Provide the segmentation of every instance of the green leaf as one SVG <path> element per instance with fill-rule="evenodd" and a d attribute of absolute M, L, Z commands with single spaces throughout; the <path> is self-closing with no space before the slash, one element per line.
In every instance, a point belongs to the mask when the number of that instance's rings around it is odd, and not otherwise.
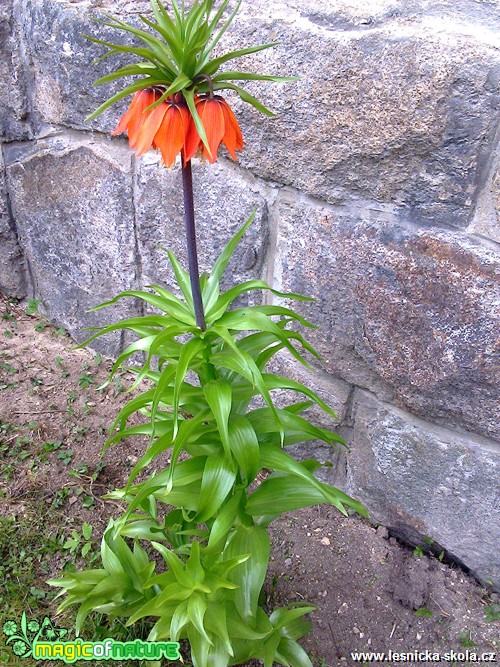
<path fill-rule="evenodd" d="M 414 615 L 418 617 L 426 618 L 430 618 L 433 616 L 433 612 L 425 607 L 422 607 L 414 611 Z"/>
<path fill-rule="evenodd" d="M 195 593 L 189 597 L 188 601 L 187 610 L 188 616 L 191 622 L 199 633 L 211 646 L 213 643 L 207 633 L 204 626 L 204 618 L 207 606 L 205 599 L 200 595 Z"/>
<path fill-rule="evenodd" d="M 280 634 L 275 632 L 264 642 L 262 649 L 262 659 L 265 667 L 271 667 L 276 662 L 277 658 L 277 651 L 281 638 Z M 290 667 L 288 661 L 284 661 L 280 664 L 284 664 Z"/>
<path fill-rule="evenodd" d="M 217 602 L 217 603 L 208 603 L 204 621 L 206 628 L 214 635 L 220 639 L 222 644 L 222 657 L 226 661 L 220 663 L 221 667 L 227 667 L 229 656 L 234 656 L 230 638 L 228 633 L 226 617 L 226 610 L 225 606 Z M 211 651 L 211 664 L 218 665 L 214 654 L 217 649 L 217 644 L 215 641 L 214 647 Z"/>
<path fill-rule="evenodd" d="M 174 438 L 175 438 L 177 430 L 180 395 L 181 388 L 188 370 L 193 363 L 193 361 L 205 346 L 205 342 L 201 339 L 197 338 L 193 338 L 182 346 L 177 365 L 175 375 L 173 398 L 174 428 Z M 168 376 L 168 368 L 160 377 L 151 409 L 151 418 L 153 419 L 161 399 L 164 388 L 170 383 Z M 167 379 L 163 380 L 163 375 L 167 375 Z"/>
<path fill-rule="evenodd" d="M 183 90 L 183 95 L 185 99 L 192 117 L 195 124 L 196 129 L 200 138 L 208 152 L 209 156 L 211 154 L 205 130 L 198 113 L 196 107 L 194 99 L 194 91 L 190 90 Z"/>
<path fill-rule="evenodd" d="M 178 487 L 186 487 L 200 479 L 200 485 L 205 463 L 203 456 L 177 464 L 172 472 L 172 466 L 161 473 L 152 477 L 129 491 L 137 493 L 131 501 L 128 508 L 121 520 L 123 524 L 137 508 L 141 506 L 142 502 L 158 491 L 162 490 L 164 495 L 158 497 L 170 497 L 172 494 L 172 499 L 167 501 L 174 505 L 174 494 L 170 492 L 169 488 L 174 484 Z M 181 499 L 183 492 L 188 493 L 184 488 L 180 492 Z"/>
<path fill-rule="evenodd" d="M 265 529 L 257 526 L 239 526 L 235 532 L 224 552 L 224 559 L 245 554 L 251 554 L 250 558 L 236 567 L 229 575 L 229 580 L 239 585 L 234 594 L 234 600 L 238 611 L 242 618 L 251 624 L 255 625 L 259 597 L 266 575 L 270 551 L 269 537 Z"/>
<path fill-rule="evenodd" d="M 151 21 L 146 17 L 142 15 L 140 17 L 144 23 L 158 32 L 163 37 L 171 51 L 173 59 L 177 66 L 179 66 L 182 58 L 182 45 L 175 35 L 175 28 L 173 31 L 164 19 L 164 15 L 159 11 L 154 2 L 150 2 L 157 22 Z M 174 24 L 170 21 L 172 28 Z"/>
<path fill-rule="evenodd" d="M 231 60 L 276 46 L 280 43 L 278 42 L 269 43 L 245 48 L 232 51 L 225 54 L 208 62 L 204 58 L 201 62 L 197 70 L 197 74 L 204 73 L 210 76 L 214 75 L 222 64 Z"/>
<path fill-rule="evenodd" d="M 139 38 L 148 47 L 145 49 L 139 49 L 135 48 L 135 51 L 145 51 L 151 54 L 150 58 L 146 55 L 141 56 L 149 60 L 153 54 L 160 65 L 170 75 L 174 74 L 174 77 L 178 73 L 178 69 L 173 61 L 173 55 L 168 45 L 164 41 L 157 38 L 150 33 L 132 26 L 114 17 L 107 17 L 108 21 L 98 21 L 103 25 L 128 32 Z M 131 52 L 132 47 L 126 47 L 121 45 L 106 43 L 102 40 L 91 39 L 91 41 L 96 41 L 115 50 L 126 52 Z"/>
<path fill-rule="evenodd" d="M 222 508 L 214 522 L 210 530 L 208 543 L 205 552 L 207 554 L 220 551 L 227 538 L 229 531 L 233 525 L 243 498 L 243 491 L 241 490 L 234 495 Z"/>
<path fill-rule="evenodd" d="M 280 437 L 284 439 L 284 433 L 280 419 L 272 401 L 259 369 L 251 357 L 245 352 L 239 349 L 235 344 L 231 336 L 219 325 L 212 327 L 212 330 L 217 332 L 230 346 L 230 350 L 220 352 L 211 357 L 212 363 L 237 373 L 247 380 L 252 386 L 256 387 L 264 399 L 275 422 L 275 430 L 280 433 Z"/>
<path fill-rule="evenodd" d="M 193 667 L 206 667 L 210 664 L 208 658 L 211 644 L 191 625 L 187 630 L 187 639 L 188 639 L 191 652 L 191 658 L 193 663 Z"/>
<path fill-rule="evenodd" d="M 272 612 L 269 618 L 275 629 L 280 630 L 287 627 L 298 619 L 309 613 L 313 612 L 317 607 L 304 603 L 295 603 L 284 608 L 278 608 Z M 291 637 L 296 639 L 304 635 L 300 635 L 297 637 Z"/>
<path fill-rule="evenodd" d="M 248 219 L 230 240 L 225 247 L 217 259 L 210 273 L 209 280 L 207 284 L 207 292 L 203 294 L 206 307 L 208 310 L 210 307 L 211 293 L 213 289 L 213 285 L 219 283 L 232 256 L 239 242 L 246 231 L 252 223 L 255 217 L 256 209 L 254 209 Z"/>
<path fill-rule="evenodd" d="M 283 663 L 293 665 L 293 667 L 313 667 L 312 663 L 304 650 L 296 641 L 283 637 L 279 644 L 276 658 L 279 658 L 282 665 Z"/>
<path fill-rule="evenodd" d="M 161 70 L 153 64 L 148 62 L 144 63 L 139 62 L 139 63 L 128 65 L 98 79 L 94 83 L 94 85 L 101 85 L 118 79 L 123 77 L 140 75 L 141 76 L 147 75 L 152 76 L 161 77 Z"/>
<path fill-rule="evenodd" d="M 164 558 L 167 565 L 177 581 L 184 586 L 190 589 L 193 585 L 193 579 L 186 571 L 185 563 L 172 551 L 158 542 L 152 541 L 151 544 Z"/>
<path fill-rule="evenodd" d="M 236 478 L 236 472 L 223 451 L 210 455 L 207 459 L 203 475 L 196 521 L 201 523 L 212 517 L 220 508 L 225 499 L 232 488 Z"/>
<path fill-rule="evenodd" d="M 241 618 L 236 608 L 231 602 L 226 603 L 227 615 L 227 624 L 229 636 L 233 639 L 234 646 L 234 639 L 257 640 L 261 640 L 273 632 L 273 628 L 264 612 L 258 608 L 257 613 L 257 629 L 253 629 L 248 623 Z M 262 615 L 265 617 L 266 627 L 262 629 L 260 621 Z"/>
<path fill-rule="evenodd" d="M 170 629 L 170 639 L 173 641 L 177 641 L 179 638 L 183 628 L 190 623 L 189 618 L 187 614 L 187 601 L 185 601 L 180 604 L 176 608 L 171 620 Z"/>
<path fill-rule="evenodd" d="M 224 71 L 214 76 L 212 80 L 215 83 L 222 81 L 233 80 L 255 80 L 270 81 L 278 83 L 294 82 L 298 81 L 301 77 L 293 76 L 286 76 L 264 75 L 255 73 L 235 71 Z"/>
<path fill-rule="evenodd" d="M 279 341 L 283 344 L 299 362 L 308 367 L 309 365 L 295 348 L 289 341 L 289 332 L 284 332 L 277 323 L 273 322 L 270 318 L 252 307 L 247 307 L 227 312 L 218 320 L 217 325 L 225 328 L 229 330 L 242 331 L 254 330 L 261 331 L 266 331 L 274 334 Z M 294 335 L 305 347 L 305 342 L 299 334 Z"/>
<path fill-rule="evenodd" d="M 81 551 L 82 558 L 83 557 L 85 557 L 87 555 L 91 548 L 91 543 L 87 542 L 83 547 Z"/>
<path fill-rule="evenodd" d="M 124 527 L 120 529 L 120 534 L 125 537 L 131 537 L 149 541 L 163 539 L 167 539 L 164 530 L 159 526 L 158 522 L 150 519 L 127 522 Z"/>
<path fill-rule="evenodd" d="M 303 384 L 296 382 L 285 377 L 272 374 L 263 374 L 263 378 L 267 388 L 270 390 L 277 389 L 287 389 L 302 393 L 313 401 L 334 418 L 338 420 L 338 417 L 331 407 L 330 407 L 314 392 Z"/>
<path fill-rule="evenodd" d="M 233 301 L 243 294 L 252 290 L 268 290 L 276 296 L 284 298 L 293 298 L 303 300 L 309 300 L 301 295 L 282 293 L 271 288 L 268 284 L 261 280 L 251 280 L 234 286 L 219 297 L 216 302 L 210 309 L 206 309 L 206 318 L 208 322 L 213 322 L 223 315 Z M 278 306 L 263 306 L 259 308 L 259 312 L 274 315 L 286 315 L 293 319 L 299 321 L 306 326 L 313 326 L 300 316 L 289 309 Z"/>
<path fill-rule="evenodd" d="M 363 516 L 367 516 L 367 510 L 359 503 L 339 490 L 321 483 L 322 491 L 312 485 L 307 480 L 294 476 L 273 476 L 264 481 L 259 488 L 250 495 L 245 509 L 251 516 L 262 517 L 277 516 L 283 513 L 306 507 L 325 503 L 325 498 L 342 513 L 347 516 L 344 505 L 349 506 Z"/>
<path fill-rule="evenodd" d="M 233 453 L 240 468 L 245 485 L 249 485 L 255 478 L 259 470 L 259 459 L 260 461 L 259 444 L 255 432 L 250 422 L 243 415 L 231 415 L 229 422 L 229 434 L 231 450 Z"/>
<path fill-rule="evenodd" d="M 85 539 L 88 540 L 90 539 L 92 534 L 93 528 L 94 527 L 86 522 L 84 522 L 82 526 L 82 533 Z"/>
<path fill-rule="evenodd" d="M 295 475 L 308 483 L 323 495 L 323 502 L 329 502 L 330 494 L 327 486 L 318 481 L 311 472 L 281 448 L 272 444 L 260 443 L 260 468 L 265 469 L 269 469 Z"/>
<path fill-rule="evenodd" d="M 274 408 L 278 419 L 285 434 L 284 442 L 285 446 L 305 441 L 318 439 L 330 444 L 335 443 L 344 444 L 343 439 L 331 430 L 314 426 L 310 421 L 288 410 Z M 272 438 L 272 433 L 281 431 L 277 428 L 275 414 L 267 408 L 259 408 L 250 412 L 246 415 L 253 427 L 259 440 L 264 440 L 276 442 L 277 438 Z"/>
<path fill-rule="evenodd" d="M 200 559 L 200 546 L 199 541 L 193 540 L 189 557 L 186 563 L 186 570 L 192 578 L 193 586 L 200 587 L 205 578 L 205 572 Z"/>
<path fill-rule="evenodd" d="M 236 91 L 243 101 L 251 105 L 258 111 L 269 117 L 274 117 L 276 114 L 263 105 L 262 103 L 239 86 L 225 82 L 221 82 L 214 84 L 214 90 L 221 90 L 228 89 Z"/>
<path fill-rule="evenodd" d="M 146 110 L 151 110 L 155 108 L 164 102 L 167 98 L 189 86 L 192 82 L 185 74 L 181 72 L 154 103 L 149 106 Z"/>
<path fill-rule="evenodd" d="M 194 307 L 189 273 L 183 269 L 172 251 L 167 251 L 168 256 L 176 278 L 177 283 L 186 301 L 192 310 Z"/>
<path fill-rule="evenodd" d="M 221 379 L 208 382 L 203 388 L 205 397 L 217 424 L 226 457 L 228 463 L 231 464 L 232 460 L 228 422 L 232 404 L 232 394 L 231 385 L 224 380 Z"/>
<path fill-rule="evenodd" d="M 188 325 L 185 331 L 189 331 L 191 327 L 197 325 L 193 315 L 183 302 L 174 295 L 166 290 L 159 296 L 146 291 L 134 290 L 127 290 L 122 292 L 112 299 L 90 309 L 89 312 L 95 312 L 101 309 L 115 304 L 121 299 L 127 297 L 133 297 L 138 298 L 166 313 L 183 324 Z M 174 324 L 170 321 L 169 324 Z"/>
<path fill-rule="evenodd" d="M 156 77 L 146 77 L 140 81 L 136 81 L 115 94 L 98 107 L 95 111 L 85 118 L 85 122 L 88 122 L 94 119 L 100 115 L 111 106 L 117 102 L 131 94 L 149 87 L 162 84 L 162 80 Z"/>

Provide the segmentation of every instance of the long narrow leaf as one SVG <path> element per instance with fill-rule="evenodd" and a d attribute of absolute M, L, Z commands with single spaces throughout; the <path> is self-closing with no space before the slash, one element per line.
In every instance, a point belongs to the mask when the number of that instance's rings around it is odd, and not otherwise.
<path fill-rule="evenodd" d="M 208 457 L 206 463 L 203 475 L 196 521 L 201 524 L 213 516 L 220 508 L 233 486 L 236 476 L 236 472 L 234 466 L 230 465 L 224 452 L 221 451 Z"/>
<path fill-rule="evenodd" d="M 225 454 L 228 464 L 232 462 L 231 446 L 229 434 L 229 425 L 228 423 L 232 405 L 232 393 L 230 384 L 221 379 L 209 382 L 203 388 L 206 400 L 214 416 L 219 431 Z"/>

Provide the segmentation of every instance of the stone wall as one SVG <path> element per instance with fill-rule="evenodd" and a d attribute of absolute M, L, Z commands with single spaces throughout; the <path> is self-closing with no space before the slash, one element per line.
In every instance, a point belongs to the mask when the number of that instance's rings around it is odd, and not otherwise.
<path fill-rule="evenodd" d="M 480 580 L 500 583 L 499 445 L 498 252 L 499 246 L 498 95 L 499 67 L 497 2 L 486 0 L 351 0 L 264 2 L 245 2 L 238 23 L 225 35 L 225 48 L 279 40 L 280 46 L 246 58 L 245 66 L 272 73 L 299 74 L 302 80 L 285 86 L 248 84 L 278 115 L 270 121 L 239 101 L 233 103 L 247 142 L 238 166 L 222 158 L 214 167 L 197 164 L 194 169 L 202 269 L 208 267 L 229 236 L 257 206 L 256 222 L 231 267 L 234 280 L 260 275 L 278 288 L 312 295 L 317 301 L 300 309 L 320 327 L 309 336 L 323 356 L 313 375 L 295 367 L 289 359 L 281 360 L 291 373 L 309 381 L 337 409 L 350 454 L 314 447 L 314 454 L 337 464 L 328 477 L 364 502 L 374 519 L 411 542 L 427 538 L 473 571 Z M 39 296 L 48 317 L 81 341 L 84 327 L 141 311 L 138 305 L 123 303 L 112 313 L 87 314 L 88 308 L 119 290 L 172 280 L 160 245 L 172 248 L 185 260 L 179 172 L 160 169 L 155 155 L 136 160 L 123 139 L 108 138 L 123 108 L 112 109 L 90 124 L 83 120 L 112 90 L 90 85 L 111 63 L 91 64 L 101 50 L 86 42 L 81 33 L 108 30 L 92 24 L 91 17 L 103 11 L 102 4 L 56 0 L 0 0 L 0 233 L 1 245 L 0 288 L 16 296 Z M 119 1 L 107 8 L 135 21 L 134 13 L 147 10 L 147 3 Z M 106 341 L 102 350 L 115 356 L 123 342 L 119 337 Z"/>

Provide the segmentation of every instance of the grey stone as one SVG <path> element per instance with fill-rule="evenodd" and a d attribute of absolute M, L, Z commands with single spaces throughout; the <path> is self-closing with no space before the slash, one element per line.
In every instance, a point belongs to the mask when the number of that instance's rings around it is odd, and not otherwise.
<path fill-rule="evenodd" d="M 354 429 L 350 443 L 350 453 L 347 459 L 349 481 L 347 491 L 364 503 L 373 518 L 412 542 L 424 536 L 435 541 L 469 568 L 483 583 L 489 580 L 500 587 L 500 562 L 497 537 L 500 533 L 500 445 L 481 437 L 469 436 L 433 425 L 377 400 L 367 392 L 356 390 L 354 404 Z"/>
<path fill-rule="evenodd" d="M 7 173 L 13 212 L 35 284 L 35 294 L 40 297 L 47 315 L 52 322 L 65 327 L 79 343 L 90 335 L 84 327 L 101 325 L 138 313 L 134 300 L 123 300 L 115 307 L 88 314 L 88 309 L 137 284 L 132 188 L 131 157 L 122 147 L 83 136 L 64 135 L 26 146 L 23 158 L 23 146 L 14 146 L 6 152 Z M 115 356 L 120 348 L 120 335 L 114 335 L 95 343 L 94 348 Z"/>
<path fill-rule="evenodd" d="M 255 220 L 240 243 L 228 267 L 223 285 L 227 289 L 237 282 L 261 277 L 266 256 L 268 235 L 267 206 L 258 181 L 242 174 L 235 165 L 219 161 L 213 165 L 203 164 L 196 160 L 193 166 L 193 183 L 200 273 L 209 270 L 225 245 L 256 208 Z M 160 165 L 159 157 L 151 153 L 140 160 L 136 203 L 139 243 L 144 284 L 165 283 L 173 289 L 173 276 L 166 253 L 159 246 L 172 251 L 187 271 L 186 241 L 183 218 L 182 181 L 179 165 L 170 171 Z M 260 292 L 252 294 L 251 300 L 261 300 Z"/>
<path fill-rule="evenodd" d="M 485 29 L 483 38 L 500 25 L 496 0 L 477 0 L 437 0 L 433 2 L 426 0 L 372 0 L 368 3 L 363 0 L 329 0 L 328 4 L 320 0 L 285 0 L 269 3 L 264 0 L 255 0 L 252 4 L 243 6 L 240 12 L 267 20 L 284 19 L 298 23 L 302 20 L 305 25 L 309 22 L 314 25 L 333 31 L 369 30 L 375 28 L 402 29 L 406 26 L 421 28 L 432 22 L 431 30 L 445 29 L 450 33 L 466 34 L 470 32 L 474 33 L 474 25 Z M 494 40 L 494 35 L 489 35 Z"/>
<path fill-rule="evenodd" d="M 432 6 L 381 0 L 368 7 L 362 2 L 306 3 L 251 3 L 224 37 L 224 50 L 257 41 L 281 40 L 281 46 L 241 59 L 243 69 L 301 75 L 301 81 L 283 86 L 250 82 L 246 87 L 279 113 L 271 122 L 238 100 L 233 101 L 247 141 L 241 164 L 266 179 L 293 186 L 330 202 L 371 199 L 398 205 L 401 215 L 429 223 L 445 223 L 462 227 L 468 224 L 472 199 L 476 189 L 482 151 L 494 132 L 498 94 L 498 57 L 492 31 L 487 29 L 487 17 L 493 20 L 494 13 L 487 5 L 479 11 L 473 2 L 460 3 L 459 14 L 449 1 Z M 125 2 L 106 3 L 104 7 L 75 5 L 47 0 L 35 0 L 25 31 L 34 73 L 34 104 L 43 122 L 85 128 L 84 118 L 122 85 L 118 83 L 92 88 L 91 82 L 127 60 L 108 58 L 96 66 L 91 63 L 105 49 L 88 43 L 81 34 L 85 32 L 122 42 L 127 36 L 91 22 L 91 18 L 112 10 L 127 21 L 138 22 L 136 13 L 148 7 Z M 86 126 L 109 132 L 129 102 L 123 101 Z"/>
<path fill-rule="evenodd" d="M 372 389 L 384 400 L 391 400 L 421 416 L 447 424 L 460 425 L 471 431 L 494 437 L 499 435 L 498 412 L 499 399 L 498 316 L 499 298 L 498 257 L 490 245 L 457 233 L 419 230 L 402 225 L 382 211 L 321 207 L 295 198 L 292 194 L 281 198 L 277 212 L 278 226 L 275 284 L 287 291 L 302 293 L 316 298 L 316 303 L 300 305 L 300 311 L 320 328 L 310 334 L 311 341 L 323 357 L 322 368 L 352 384 Z"/>
<path fill-rule="evenodd" d="M 484 182 L 477 195 L 476 205 L 472 222 L 468 230 L 491 239 L 500 243 L 500 143 L 498 140 L 493 144 L 497 146 L 497 150 L 491 155 L 484 168 L 485 177 Z M 500 137 L 500 126 L 499 128 L 498 137 Z"/>
<path fill-rule="evenodd" d="M 28 93 L 24 60 L 21 20 L 21 3 L 17 3 L 12 0 L 0 0 L 0 142 L 30 136 L 30 128 L 27 119 L 29 111 Z"/>
<path fill-rule="evenodd" d="M 401 216 L 428 224 L 447 224 L 464 228 L 468 223 L 483 149 L 492 139 L 497 122 L 499 60 L 492 31 L 481 31 L 473 21 L 460 32 L 448 18 L 434 25 L 431 18 L 399 20 L 361 30 L 335 26 L 339 4 L 361 8 L 361 3 L 334 3 L 327 17 L 331 27 L 312 22 L 308 8 L 285 11 L 283 3 L 259 14 L 254 5 L 232 31 L 227 31 L 224 51 L 257 42 L 281 41 L 277 47 L 241 59 L 243 70 L 302 76 L 299 82 L 281 85 L 253 82 L 242 85 L 278 114 L 270 121 L 238 99 L 233 102 L 247 142 L 242 158 L 242 166 L 264 178 L 293 187 L 331 203 L 373 200 L 398 206 Z M 395 3 L 375 3 L 389 6 Z"/>
<path fill-rule="evenodd" d="M 10 214 L 7 193 L 5 185 L 5 173 L 2 153 L 0 149 L 0 290 L 10 295 L 20 298 L 26 297 L 27 292 L 24 271 L 24 264 L 23 255 L 18 242 L 12 219 Z"/>
<path fill-rule="evenodd" d="M 122 43 L 131 43 L 131 37 L 96 23 L 95 19 L 104 19 L 107 10 L 115 7 L 100 7 L 95 4 L 73 4 L 48 0 L 34 0 L 25 19 L 25 32 L 29 59 L 33 77 L 33 108 L 40 124 L 59 125 L 80 129 L 96 129 L 109 133 L 116 125 L 118 119 L 128 105 L 127 100 L 123 101 L 93 121 L 85 123 L 85 118 L 110 96 L 133 81 L 126 79 L 119 83 L 105 84 L 94 88 L 93 81 L 128 62 L 121 57 L 107 58 L 99 64 L 93 61 L 106 52 L 106 48 L 92 43 L 85 38 L 85 34 Z M 121 15 L 126 20 L 130 17 Z M 124 9 L 123 2 L 119 8 Z"/>

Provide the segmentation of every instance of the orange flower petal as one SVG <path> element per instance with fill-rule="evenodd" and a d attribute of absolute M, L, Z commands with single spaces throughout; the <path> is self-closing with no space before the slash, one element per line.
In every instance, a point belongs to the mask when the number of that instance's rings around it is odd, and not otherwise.
<path fill-rule="evenodd" d="M 155 137 L 170 106 L 168 103 L 163 102 L 149 113 L 145 121 L 138 131 L 135 143 L 135 148 L 138 157 L 144 155 L 152 146 L 155 141 Z"/>
<path fill-rule="evenodd" d="M 237 161 L 236 150 L 241 151 L 244 143 L 240 127 L 235 116 L 227 102 L 221 98 L 220 103 L 224 115 L 225 127 L 225 132 L 222 141 L 233 159 L 233 160 Z"/>
<path fill-rule="evenodd" d="M 185 135 L 184 150 L 184 165 L 196 154 L 200 144 L 200 138 L 193 119 L 190 113 L 190 119 L 186 131 Z"/>
<path fill-rule="evenodd" d="M 134 113 L 131 118 L 127 128 L 128 132 L 129 142 L 131 148 L 135 148 L 139 132 L 151 112 L 145 113 L 145 109 L 155 102 L 160 94 L 152 89 L 146 89 L 140 92 L 141 94 L 134 109 Z"/>
<path fill-rule="evenodd" d="M 174 164 L 176 156 L 184 146 L 185 136 L 185 127 L 184 118 L 186 118 L 178 106 L 171 104 L 164 116 L 154 140 L 162 155 L 163 161 L 168 169 Z"/>
<path fill-rule="evenodd" d="M 121 118 L 116 128 L 111 132 L 111 136 L 113 136 L 126 132 L 129 123 L 135 112 L 134 110 L 139 98 L 142 91 L 136 92 L 128 109 L 125 113 Z"/>
<path fill-rule="evenodd" d="M 215 99 L 208 99 L 202 107 L 200 116 L 206 133 L 210 154 L 204 144 L 201 148 L 203 155 L 212 163 L 216 162 L 218 148 L 224 136 L 225 128 L 224 115 L 219 101 Z"/>

